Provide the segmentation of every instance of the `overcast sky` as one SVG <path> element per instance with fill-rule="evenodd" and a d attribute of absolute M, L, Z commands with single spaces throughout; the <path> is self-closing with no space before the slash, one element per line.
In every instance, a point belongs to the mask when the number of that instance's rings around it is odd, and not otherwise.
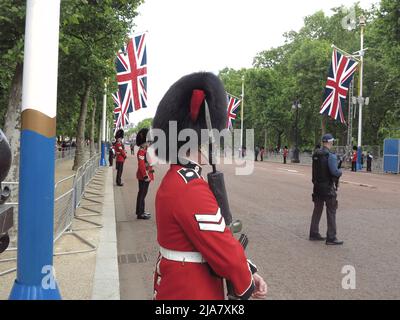
<path fill-rule="evenodd" d="M 352 6 L 353 1 L 337 0 L 280 0 L 276 1 L 266 0 L 147 0 L 139 9 L 139 15 L 136 19 L 136 32 L 148 31 L 147 43 L 148 77 L 148 108 L 130 113 L 130 120 L 136 124 L 145 118 L 154 116 L 158 103 L 168 88 L 183 75 L 198 71 L 210 71 L 216 73 L 226 67 L 238 69 L 251 67 L 253 59 L 258 52 L 281 45 L 284 43 L 283 33 L 292 30 L 298 31 L 303 24 L 304 17 L 312 14 L 321 9 L 330 15 L 330 9 L 341 5 Z M 364 8 L 368 8 L 378 0 L 360 0 L 360 5 Z"/>

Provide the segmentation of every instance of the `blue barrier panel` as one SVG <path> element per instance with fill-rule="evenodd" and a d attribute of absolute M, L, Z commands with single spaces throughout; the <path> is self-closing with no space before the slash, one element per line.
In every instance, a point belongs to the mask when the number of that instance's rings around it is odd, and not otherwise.
<path fill-rule="evenodd" d="M 384 142 L 384 167 L 383 165 L 384 172 L 389 173 L 396 173 L 396 174 L 400 173 L 400 139 L 386 139 Z"/>

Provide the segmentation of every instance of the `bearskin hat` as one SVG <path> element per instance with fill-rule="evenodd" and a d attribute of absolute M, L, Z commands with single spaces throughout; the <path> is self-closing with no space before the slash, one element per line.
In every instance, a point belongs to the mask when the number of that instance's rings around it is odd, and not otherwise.
<path fill-rule="evenodd" d="M 119 129 L 116 133 L 115 135 L 115 139 L 118 140 L 119 138 L 123 139 L 124 137 L 124 131 L 123 129 Z"/>
<path fill-rule="evenodd" d="M 220 131 L 226 128 L 227 122 L 227 97 L 222 81 L 215 75 L 208 72 L 198 72 L 183 77 L 170 87 L 160 102 L 155 116 L 153 120 L 153 129 L 161 129 L 166 135 L 166 141 L 169 142 L 169 121 L 176 121 L 177 129 L 177 136 L 179 136 L 180 131 L 186 129 L 192 129 L 196 131 L 199 139 L 199 145 L 208 141 L 201 141 L 201 129 L 207 129 L 205 114 L 205 99 L 209 108 L 212 128 Z M 177 151 L 187 141 L 176 141 Z M 167 142 L 166 151 L 166 156 L 168 161 L 169 150 Z"/>
<path fill-rule="evenodd" d="M 147 136 L 149 129 L 147 128 L 143 128 L 137 133 L 136 140 L 136 145 L 139 146 L 140 146 L 147 141 Z"/>

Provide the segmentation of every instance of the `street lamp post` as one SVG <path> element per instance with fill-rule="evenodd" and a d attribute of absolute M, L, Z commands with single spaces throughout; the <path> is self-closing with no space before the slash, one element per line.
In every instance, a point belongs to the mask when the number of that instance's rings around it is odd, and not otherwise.
<path fill-rule="evenodd" d="M 357 166 L 357 170 L 361 170 L 361 166 L 362 144 L 362 114 L 364 102 L 363 93 L 363 82 L 364 60 L 364 56 L 365 52 L 364 47 L 364 31 L 366 24 L 366 19 L 364 16 L 360 16 L 359 20 L 360 28 L 361 28 L 360 35 L 361 40 L 360 59 L 360 68 L 359 91 L 359 95 L 358 99 L 359 107 L 359 112 L 358 135 L 358 149 Z"/>
<path fill-rule="evenodd" d="M 106 147 L 106 118 L 107 98 L 107 80 L 106 80 L 104 85 L 103 104 L 102 120 L 101 139 L 101 151 L 100 166 L 106 166 L 107 164 L 105 159 Z"/>
<path fill-rule="evenodd" d="M 241 96 L 242 100 L 241 107 L 241 128 L 240 143 L 240 148 L 242 156 L 243 154 L 243 132 L 244 114 L 244 81 L 245 79 L 244 74 L 241 79 L 242 81 L 242 92 Z"/>
<path fill-rule="evenodd" d="M 293 153 L 292 163 L 300 163 L 299 155 L 298 140 L 298 135 L 299 137 L 298 130 L 299 111 L 299 109 L 302 107 L 299 100 L 295 100 L 292 106 L 293 107 L 291 108 L 296 110 L 295 130 L 295 147 Z"/>

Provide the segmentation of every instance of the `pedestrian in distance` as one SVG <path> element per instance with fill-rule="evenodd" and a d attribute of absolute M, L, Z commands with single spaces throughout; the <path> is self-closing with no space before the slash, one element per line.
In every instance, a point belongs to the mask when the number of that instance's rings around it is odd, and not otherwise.
<path fill-rule="evenodd" d="M 115 151 L 116 165 L 117 174 L 116 179 L 116 185 L 119 186 L 123 186 L 122 180 L 122 176 L 124 164 L 125 160 L 127 156 L 125 150 L 123 142 L 124 133 L 123 129 L 119 129 L 116 133 L 115 137 L 116 141 L 114 148 Z"/>
<path fill-rule="evenodd" d="M 170 88 L 160 102 L 153 123 L 153 129 L 164 131 L 166 135 L 167 146 L 165 152 L 158 152 L 159 157 L 163 156 L 171 165 L 169 170 L 164 177 L 157 192 L 156 202 L 157 238 L 161 248 L 154 275 L 154 300 L 223 300 L 225 296 L 223 279 L 229 279 L 236 299 L 264 298 L 267 290 L 264 280 L 257 274 L 257 268 L 246 257 L 243 247 L 234 236 L 225 222 L 222 211 L 210 186 L 202 176 L 203 166 L 209 159 L 208 151 L 205 147 L 212 143 L 212 139 L 201 134 L 201 130 L 215 130 L 222 131 L 226 126 L 227 118 L 225 89 L 220 79 L 212 73 L 199 72 L 183 77 Z M 180 152 L 186 141 L 178 140 L 176 135 L 169 134 L 169 121 L 176 121 L 178 137 L 184 129 L 193 129 L 197 134 L 191 148 L 182 153 Z"/>
<path fill-rule="evenodd" d="M 354 146 L 353 148 L 352 159 L 352 171 L 355 172 L 357 171 L 357 159 L 358 161 L 357 147 Z"/>
<path fill-rule="evenodd" d="M 372 165 L 373 157 L 371 153 L 369 151 L 367 154 L 367 172 L 372 172 Z"/>
<path fill-rule="evenodd" d="M 264 160 L 265 148 L 263 147 L 261 147 L 260 152 L 260 157 L 262 163 Z"/>
<path fill-rule="evenodd" d="M 287 164 L 287 159 L 289 151 L 287 146 L 285 146 L 283 150 L 283 163 L 286 164 Z"/>
<path fill-rule="evenodd" d="M 115 151 L 114 149 L 115 143 L 114 140 L 110 146 L 109 144 L 109 166 L 112 167 L 113 165 L 113 160 L 115 157 Z"/>
<path fill-rule="evenodd" d="M 326 240 L 326 245 L 342 245 L 344 241 L 339 241 L 336 236 L 336 212 L 338 205 L 336 189 L 335 185 L 338 185 L 338 179 L 342 176 L 342 171 L 338 167 L 338 163 L 336 155 L 330 152 L 334 142 L 334 137 L 330 134 L 325 134 L 322 139 L 323 145 L 321 149 L 315 151 L 313 155 L 312 172 L 313 192 L 312 197 L 314 204 L 314 208 L 312 216 L 309 239 L 312 241 L 322 241 Z M 324 206 L 324 203 L 326 205 L 327 221 L 327 238 L 323 238 L 319 232 L 319 225 Z"/>
<path fill-rule="evenodd" d="M 255 150 L 255 161 L 258 161 L 258 156 L 260 152 L 260 148 L 257 146 L 256 145 L 254 152 Z"/>
<path fill-rule="evenodd" d="M 134 155 L 134 151 L 135 145 L 134 141 L 132 140 L 130 144 L 130 147 L 131 155 Z"/>
<path fill-rule="evenodd" d="M 136 213 L 137 219 L 142 219 L 146 220 L 152 218 L 150 213 L 145 212 L 145 199 L 149 188 L 150 182 L 154 180 L 154 170 L 151 164 L 147 151 L 149 144 L 147 141 L 148 128 L 144 128 L 139 131 L 136 138 L 136 143 L 139 148 L 137 153 L 138 165 L 136 176 L 138 181 L 138 192 L 136 204 Z"/>

